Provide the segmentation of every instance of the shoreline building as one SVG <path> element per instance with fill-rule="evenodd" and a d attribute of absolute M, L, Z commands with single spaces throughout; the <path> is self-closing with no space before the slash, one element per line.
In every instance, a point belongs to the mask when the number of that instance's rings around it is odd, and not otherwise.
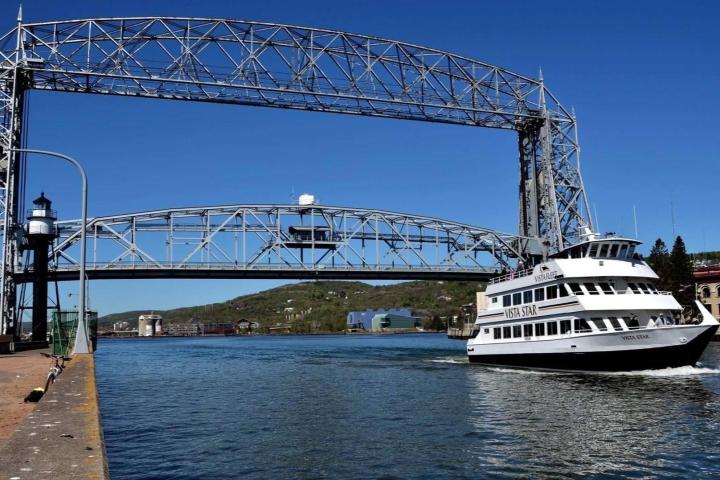
<path fill-rule="evenodd" d="M 696 297 L 707 309 L 715 318 L 720 320 L 720 264 L 707 266 L 703 265 L 697 266 L 693 269 L 693 276 L 695 281 Z M 720 340 L 720 331 L 717 331 L 714 337 L 715 341 Z"/>
<path fill-rule="evenodd" d="M 368 331 L 379 330 L 383 328 L 414 328 L 417 323 L 417 318 L 413 317 L 409 308 L 392 308 L 390 309 L 368 309 L 364 311 L 352 311 L 348 313 L 346 321 L 346 328 L 349 330 L 361 330 Z M 384 323 L 386 327 L 380 326 Z M 411 324 L 411 327 L 404 326 Z"/>
<path fill-rule="evenodd" d="M 696 298 L 701 301 L 716 319 L 720 319 L 720 265 L 713 265 L 709 266 L 698 266 L 694 268 L 693 273 L 696 289 Z"/>
<path fill-rule="evenodd" d="M 162 324 L 163 320 L 162 316 L 154 314 L 146 314 L 144 315 L 140 315 L 138 321 L 138 336 L 159 336 L 163 335 L 163 331 Z"/>

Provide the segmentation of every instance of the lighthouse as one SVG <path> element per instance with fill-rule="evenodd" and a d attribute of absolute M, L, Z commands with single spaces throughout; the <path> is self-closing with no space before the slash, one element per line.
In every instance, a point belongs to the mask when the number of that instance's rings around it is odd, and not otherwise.
<path fill-rule="evenodd" d="M 47 337 L 48 272 L 48 253 L 50 243 L 57 237 L 55 225 L 57 215 L 51 208 L 52 202 L 44 196 L 44 191 L 40 196 L 33 201 L 33 206 L 28 215 L 27 236 L 30 246 L 33 251 L 33 297 L 32 320 L 32 341 L 46 341 Z"/>

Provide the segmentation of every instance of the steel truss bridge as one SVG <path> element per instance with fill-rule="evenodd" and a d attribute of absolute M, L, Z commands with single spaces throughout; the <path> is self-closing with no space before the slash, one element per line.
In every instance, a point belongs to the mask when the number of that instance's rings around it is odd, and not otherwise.
<path fill-rule="evenodd" d="M 519 208 L 519 237 L 541 238 L 544 252 L 555 252 L 576 241 L 592 224 L 580 170 L 575 116 L 561 105 L 540 80 L 520 75 L 503 68 L 439 50 L 381 38 L 323 29 L 237 20 L 157 17 L 129 18 L 100 18 L 23 24 L 20 14 L 15 28 L 0 38 L 0 195 L 3 223 L 2 229 L 1 308 L 4 325 L 17 319 L 16 282 L 23 238 L 21 214 L 26 160 L 12 149 L 24 146 L 28 91 L 39 90 L 116 95 L 298 109 L 511 130 L 518 133 L 520 161 Z M 544 253 L 537 249 L 513 252 L 521 257 Z M 498 240 L 493 251 L 506 253 L 507 244 Z M 340 249 L 332 258 L 340 262 Z"/>
<path fill-rule="evenodd" d="M 530 240 L 490 230 L 438 219 L 377 210 L 323 206 L 273 205 L 232 205 L 225 206 L 173 209 L 95 218 L 87 222 L 89 254 L 86 273 L 90 279 L 149 278 L 323 278 L 487 279 L 518 258 Z M 76 280 L 79 269 L 79 244 L 82 221 L 59 221 L 59 237 L 51 252 L 50 276 L 60 280 Z M 29 279 L 30 271 L 17 269 L 15 273 L 16 281 L 21 282 Z"/>

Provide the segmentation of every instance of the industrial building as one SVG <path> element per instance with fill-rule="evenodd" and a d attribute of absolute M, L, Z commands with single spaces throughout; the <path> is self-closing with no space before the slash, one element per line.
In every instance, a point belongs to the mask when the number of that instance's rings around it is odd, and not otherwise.
<path fill-rule="evenodd" d="M 129 331 L 130 329 L 130 323 L 126 321 L 118 321 L 120 322 L 115 322 L 113 325 L 113 331 Z"/>
<path fill-rule="evenodd" d="M 169 336 L 196 336 L 200 334 L 200 329 L 199 325 L 195 323 L 191 324 L 183 324 L 171 323 L 168 327 L 167 331 Z"/>
<path fill-rule="evenodd" d="M 363 311 L 353 311 L 348 313 L 345 327 L 349 330 L 377 331 L 383 328 L 413 328 L 417 324 L 417 319 L 412 317 L 411 310 L 407 308 L 400 308 L 398 309 L 393 308 L 389 309 L 370 309 Z M 381 327 L 382 323 L 386 323 L 389 327 Z M 410 327 L 398 326 L 401 325 L 407 325 L 412 322 Z M 376 322 L 375 317 L 378 317 Z"/>
<path fill-rule="evenodd" d="M 232 335 L 236 334 L 236 325 L 233 323 L 209 323 L 205 324 L 199 324 L 200 328 L 201 335 Z"/>
<path fill-rule="evenodd" d="M 377 332 L 396 329 L 415 329 L 419 324 L 419 319 L 411 316 L 406 316 L 390 313 L 376 314 L 372 319 L 372 331 Z"/>
<path fill-rule="evenodd" d="M 138 336 L 159 336 L 163 335 L 162 324 L 163 320 L 162 316 L 153 314 L 148 314 L 144 315 L 140 315 L 138 322 Z"/>

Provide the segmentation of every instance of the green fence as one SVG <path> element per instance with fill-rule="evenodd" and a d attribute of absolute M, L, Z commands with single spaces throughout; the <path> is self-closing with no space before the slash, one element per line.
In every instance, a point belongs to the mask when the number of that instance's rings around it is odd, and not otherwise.
<path fill-rule="evenodd" d="M 76 335 L 78 320 L 78 311 L 53 311 L 51 323 L 51 348 L 52 354 L 65 356 L 72 352 Z M 88 333 L 92 344 L 93 351 L 96 351 L 97 341 L 97 312 L 87 312 Z"/>

